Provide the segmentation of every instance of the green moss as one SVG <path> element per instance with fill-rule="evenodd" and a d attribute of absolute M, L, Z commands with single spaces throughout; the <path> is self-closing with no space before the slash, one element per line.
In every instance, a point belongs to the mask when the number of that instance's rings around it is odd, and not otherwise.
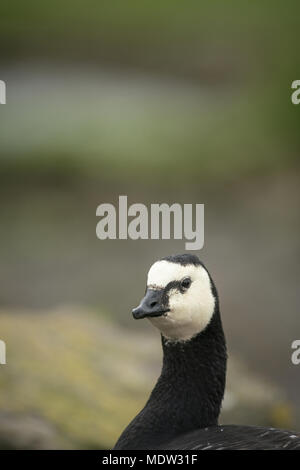
<path fill-rule="evenodd" d="M 141 348 L 140 340 L 132 337 L 125 339 L 117 327 L 113 327 L 97 316 L 88 312 L 74 312 L 62 311 L 57 313 L 32 314 L 24 312 L 21 314 L 1 313 L 1 335 L 6 341 L 8 352 L 6 366 L 1 367 L 0 412 L 28 413 L 40 416 L 55 427 L 59 432 L 73 446 L 98 448 L 102 446 L 109 448 L 113 445 L 121 431 L 143 405 L 147 391 L 151 389 L 151 371 L 145 369 L 142 376 L 138 376 L 135 371 L 135 348 Z"/>

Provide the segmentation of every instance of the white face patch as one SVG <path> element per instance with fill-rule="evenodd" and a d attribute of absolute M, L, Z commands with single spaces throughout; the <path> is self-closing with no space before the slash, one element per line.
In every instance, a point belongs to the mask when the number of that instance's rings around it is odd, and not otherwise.
<path fill-rule="evenodd" d="M 184 266 L 180 264 L 170 262 L 165 260 L 161 260 L 153 264 L 148 273 L 147 288 L 158 289 L 165 288 L 171 281 L 180 281 L 186 277 L 190 277 L 192 282 L 189 288 L 183 293 L 174 289 L 169 291 L 169 305 L 170 311 L 165 316 L 148 318 L 161 332 L 167 339 L 181 341 L 187 341 L 200 332 L 207 326 L 214 312 L 215 303 L 215 299 L 212 293 L 210 280 L 207 272 L 203 266 L 199 265 L 188 265 Z"/>

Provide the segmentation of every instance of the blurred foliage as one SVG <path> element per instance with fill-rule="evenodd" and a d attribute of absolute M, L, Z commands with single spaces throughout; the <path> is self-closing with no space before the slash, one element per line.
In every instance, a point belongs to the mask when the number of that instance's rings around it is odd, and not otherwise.
<path fill-rule="evenodd" d="M 2 58 L 12 62 L 17 60 L 33 77 L 23 77 L 24 93 L 15 99 L 12 83 L 0 128 L 3 180 L 28 175 L 32 178 L 67 177 L 119 179 L 131 181 L 153 173 L 158 182 L 165 183 L 173 179 L 187 182 L 193 180 L 233 179 L 254 174 L 275 171 L 297 165 L 300 143 L 298 108 L 290 103 L 291 82 L 298 77 L 299 67 L 298 40 L 300 4 L 295 0 L 254 3 L 231 1 L 225 3 L 220 1 L 156 2 L 44 2 L 30 1 L 25 2 L 2 3 L 0 7 L 0 45 Z M 52 72 L 46 66 L 41 81 L 50 82 L 43 89 L 35 79 L 38 72 L 30 60 L 52 62 Z M 88 74 L 90 65 L 114 71 L 104 79 L 94 69 L 91 83 Z M 72 70 L 65 69 L 66 61 L 77 65 Z M 27 86 L 27 80 L 31 81 L 31 88 Z"/>

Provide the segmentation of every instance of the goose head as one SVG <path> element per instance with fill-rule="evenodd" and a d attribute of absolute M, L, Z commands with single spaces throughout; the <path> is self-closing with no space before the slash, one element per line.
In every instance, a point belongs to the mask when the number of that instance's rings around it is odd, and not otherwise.
<path fill-rule="evenodd" d="M 206 328 L 212 318 L 218 301 L 215 287 L 208 272 L 197 256 L 188 254 L 167 257 L 155 262 L 151 267 L 148 273 L 146 292 L 138 307 L 133 309 L 132 314 L 135 319 L 147 318 L 162 334 L 166 339 L 176 341 L 188 341 Z"/>

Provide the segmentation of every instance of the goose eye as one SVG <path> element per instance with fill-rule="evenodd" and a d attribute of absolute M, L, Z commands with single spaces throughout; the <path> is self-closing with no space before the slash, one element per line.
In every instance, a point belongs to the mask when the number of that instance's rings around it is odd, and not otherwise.
<path fill-rule="evenodd" d="M 190 286 L 192 281 L 191 280 L 189 277 L 184 278 L 181 282 L 181 287 L 185 289 L 188 289 Z"/>

